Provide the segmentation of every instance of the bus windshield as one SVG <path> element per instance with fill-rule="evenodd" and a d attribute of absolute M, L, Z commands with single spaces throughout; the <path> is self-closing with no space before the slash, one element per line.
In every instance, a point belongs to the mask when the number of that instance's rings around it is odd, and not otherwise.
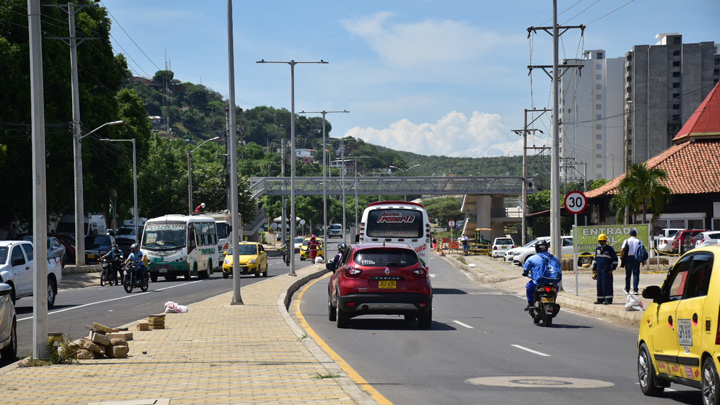
<path fill-rule="evenodd" d="M 145 229 L 142 241 L 142 248 L 152 250 L 172 250 L 185 247 L 186 243 L 186 224 L 181 222 L 175 223 L 167 222 L 161 223 L 147 223 Z"/>
<path fill-rule="evenodd" d="M 423 216 L 422 211 L 405 209 L 376 209 L 369 212 L 367 222 L 367 236 L 379 238 L 421 238 L 423 235 Z"/>

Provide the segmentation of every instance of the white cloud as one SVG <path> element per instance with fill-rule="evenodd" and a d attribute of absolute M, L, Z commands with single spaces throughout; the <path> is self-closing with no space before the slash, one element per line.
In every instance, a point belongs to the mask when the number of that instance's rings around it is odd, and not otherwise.
<path fill-rule="evenodd" d="M 426 20 L 421 22 L 404 24 L 389 22 L 396 14 L 388 12 L 380 12 L 371 16 L 350 20 L 344 20 L 343 24 L 348 31 L 364 39 L 374 51 L 391 64 L 405 67 L 420 64 L 448 63 L 474 60 L 496 49 L 501 51 L 509 46 L 523 45 L 525 43 L 522 35 L 503 36 L 496 32 L 485 31 L 464 21 L 448 20 Z"/>
<path fill-rule="evenodd" d="M 415 124 L 406 119 L 395 122 L 385 129 L 366 128 L 354 127 L 347 131 L 344 135 L 362 139 L 367 142 L 399 150 L 412 152 L 425 155 L 439 155 L 459 157 L 479 157 L 505 155 L 522 155 L 522 141 L 509 130 L 502 122 L 500 115 L 484 113 L 475 111 L 470 118 L 460 112 L 452 111 L 434 123 L 427 123 Z"/>

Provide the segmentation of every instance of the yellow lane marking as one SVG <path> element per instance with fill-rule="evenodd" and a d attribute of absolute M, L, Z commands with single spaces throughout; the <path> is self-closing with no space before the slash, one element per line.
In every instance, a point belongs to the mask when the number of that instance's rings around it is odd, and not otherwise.
<path fill-rule="evenodd" d="M 296 316 L 300 321 L 301 325 L 315 342 L 319 346 L 335 361 L 348 376 L 352 380 L 372 397 L 379 405 L 394 405 L 375 389 L 343 359 L 332 349 L 324 341 L 308 324 L 300 310 L 300 306 L 304 293 L 313 285 L 317 282 L 324 279 L 330 275 L 330 272 L 324 276 L 314 280 L 301 289 L 298 295 L 298 303 L 296 311 Z"/>

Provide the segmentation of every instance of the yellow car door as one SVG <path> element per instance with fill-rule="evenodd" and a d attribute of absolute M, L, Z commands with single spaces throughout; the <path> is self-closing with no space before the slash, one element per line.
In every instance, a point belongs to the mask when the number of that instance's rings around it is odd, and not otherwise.
<path fill-rule="evenodd" d="M 716 318 L 718 311 L 716 305 L 713 309 L 706 305 L 706 300 L 710 283 L 710 279 L 713 262 L 713 255 L 708 252 L 697 252 L 688 255 L 692 260 L 686 281 L 682 299 L 677 308 L 678 340 L 678 364 L 681 370 L 681 377 L 701 382 L 701 359 L 704 351 L 713 352 L 715 344 Z M 706 306 L 709 312 L 705 313 Z"/>
<path fill-rule="evenodd" d="M 676 264 L 663 285 L 661 300 L 655 308 L 656 313 L 652 319 L 654 324 L 650 329 L 651 344 L 649 348 L 655 359 L 657 372 L 684 378 L 685 370 L 678 362 L 678 353 L 679 343 L 678 334 L 679 328 L 677 316 L 677 311 L 683 297 L 692 260 L 685 255 Z M 686 331 L 686 324 L 684 320 L 680 329 Z"/>

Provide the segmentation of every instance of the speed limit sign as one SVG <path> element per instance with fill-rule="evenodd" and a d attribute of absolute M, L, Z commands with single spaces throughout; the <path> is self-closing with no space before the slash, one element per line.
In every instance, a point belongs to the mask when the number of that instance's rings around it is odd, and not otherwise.
<path fill-rule="evenodd" d="M 455 221 L 453 220 L 449 220 L 448 222 L 448 226 L 451 228 L 453 228 L 455 225 Z"/>
<path fill-rule="evenodd" d="M 573 191 L 566 194 L 564 202 L 565 202 L 565 207 L 569 213 L 576 215 L 584 212 L 587 207 L 587 199 L 583 192 L 577 191 Z"/>

